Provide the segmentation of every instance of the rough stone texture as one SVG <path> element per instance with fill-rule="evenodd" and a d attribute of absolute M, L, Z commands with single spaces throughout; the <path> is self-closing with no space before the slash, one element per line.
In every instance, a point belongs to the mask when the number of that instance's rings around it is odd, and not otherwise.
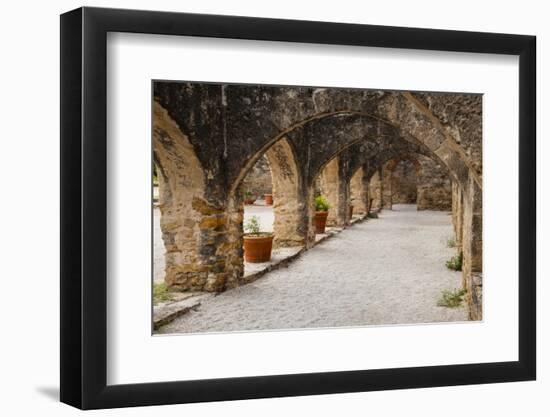
<path fill-rule="evenodd" d="M 159 190 L 159 207 L 161 211 L 161 225 L 166 253 L 166 281 L 170 286 L 188 290 L 217 290 L 223 287 L 224 274 L 216 274 L 216 268 L 223 271 L 224 256 L 218 257 L 216 247 L 225 237 L 223 230 L 225 223 L 225 216 L 221 208 L 213 206 L 204 200 L 205 188 L 205 176 L 201 165 L 196 157 L 188 138 L 184 136 L 160 105 L 154 104 L 154 158 L 158 168 Z"/>
<path fill-rule="evenodd" d="M 393 194 L 392 187 L 392 183 L 393 171 L 398 161 L 394 159 L 385 164 L 382 169 L 381 182 L 381 190 L 382 208 L 392 210 L 392 198 Z"/>
<path fill-rule="evenodd" d="M 335 158 L 327 164 L 320 175 L 320 194 L 326 198 L 330 206 L 327 219 L 327 226 L 339 226 L 343 224 L 342 219 L 338 216 L 341 197 L 340 190 L 340 180 L 338 158 Z"/>
<path fill-rule="evenodd" d="M 452 211 L 452 198 L 451 181 L 446 170 L 432 159 L 418 154 L 416 157 L 420 165 L 418 172 L 417 185 L 417 206 L 418 210 L 431 210 Z"/>
<path fill-rule="evenodd" d="M 482 286 L 482 198 L 481 191 L 473 179 L 471 179 L 463 203 L 463 220 L 462 243 L 463 264 L 462 266 L 463 280 L 467 294 L 466 299 L 469 306 L 469 315 L 472 320 L 479 320 L 482 316 L 482 299 L 480 290 Z"/>
<path fill-rule="evenodd" d="M 369 193 L 372 199 L 371 210 L 375 211 L 379 211 L 382 207 L 382 198 L 381 194 L 382 188 L 381 179 L 381 169 L 378 169 L 372 176 L 369 183 Z"/>
<path fill-rule="evenodd" d="M 353 214 L 366 214 L 368 209 L 368 203 L 369 199 L 368 190 L 368 183 L 366 180 L 366 174 L 363 168 L 361 166 L 352 177 L 350 181 L 350 200 L 353 207 Z"/>
<path fill-rule="evenodd" d="M 274 247 L 288 247 L 305 245 L 308 239 L 309 228 L 306 202 L 298 166 L 291 147 L 287 140 L 283 138 L 269 149 L 266 154 L 270 163 L 273 183 L 274 213 Z"/>
<path fill-rule="evenodd" d="M 396 166 L 393 172 L 392 179 L 392 189 L 391 187 L 392 195 L 392 204 L 416 204 L 417 200 L 417 177 L 415 164 L 409 160 L 401 160 Z"/>
<path fill-rule="evenodd" d="M 272 181 L 269 162 L 267 156 L 264 156 L 259 159 L 244 179 L 242 187 L 245 193 L 249 191 L 254 199 L 263 198 L 264 194 L 272 194 Z"/>
<path fill-rule="evenodd" d="M 462 252 L 462 236 L 463 226 L 462 228 L 463 220 L 463 197 L 462 192 L 459 186 L 454 182 L 452 184 L 452 216 L 455 235 L 455 243 L 457 248 Z"/>
<path fill-rule="evenodd" d="M 452 203 L 451 182 L 448 176 L 448 172 L 431 158 L 418 154 L 409 154 L 391 159 L 384 164 L 378 174 L 381 179 L 371 180 L 371 191 L 380 195 L 382 208 L 391 210 L 399 193 L 405 194 L 405 198 L 401 197 L 397 203 L 406 199 L 409 203 L 416 202 L 418 210 L 435 210 L 448 211 L 452 209 Z M 406 163 L 410 170 L 414 169 L 414 174 L 409 172 L 407 176 L 403 176 L 405 172 L 401 171 L 396 171 L 402 163 Z M 406 187 L 404 191 L 398 187 Z"/>
<path fill-rule="evenodd" d="M 391 159 L 401 159 L 411 154 L 428 156 L 443 169 L 462 193 L 462 247 L 466 267 L 464 280 L 468 291 L 473 291 L 473 274 L 481 271 L 481 214 L 480 201 L 482 182 L 481 143 L 481 95 L 420 93 L 329 88 L 167 82 L 154 82 L 154 159 L 159 171 L 163 239 L 166 247 L 166 280 L 171 286 L 186 290 L 220 291 L 241 283 L 243 274 L 242 247 L 242 204 L 243 180 L 259 159 L 266 155 L 273 171 L 273 194 L 286 190 L 286 181 L 293 186 L 281 196 L 281 205 L 275 215 L 276 228 L 282 231 L 281 245 L 303 243 L 309 248 L 314 238 L 312 230 L 314 184 L 321 171 L 332 160 L 338 160 L 338 200 L 335 206 L 336 223 L 344 225 L 349 223 L 350 180 L 359 167 L 363 168 L 367 181 Z M 292 180 L 284 179 L 282 164 L 277 179 L 270 154 L 283 140 L 287 162 L 293 171 Z M 371 188 L 374 201 L 379 192 L 382 206 L 391 206 L 391 182 L 382 175 L 378 191 Z M 435 206 L 443 206 L 445 183 L 431 183 L 432 198 L 417 196 Z M 473 316 L 477 315 L 479 297 L 471 296 L 469 301 Z M 281 214 L 292 219 L 288 222 L 280 218 Z"/>
<path fill-rule="evenodd" d="M 438 94 L 428 93 L 413 93 L 417 98 L 423 102 L 426 106 L 441 123 L 441 124 L 448 133 L 463 150 L 469 162 L 481 179 L 482 173 L 482 96 L 473 94 L 456 94 L 442 93 Z"/>

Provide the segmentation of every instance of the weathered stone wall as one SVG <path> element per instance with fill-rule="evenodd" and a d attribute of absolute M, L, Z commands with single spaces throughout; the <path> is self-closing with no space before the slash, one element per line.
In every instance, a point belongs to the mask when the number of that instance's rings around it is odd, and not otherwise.
<path fill-rule="evenodd" d="M 382 209 L 392 210 L 392 183 L 393 169 L 395 164 L 393 159 L 382 167 L 381 174 L 381 191 Z"/>
<path fill-rule="evenodd" d="M 339 225 L 340 221 L 338 215 L 341 197 L 340 192 L 340 182 L 338 158 L 334 158 L 325 166 L 320 175 L 320 179 L 319 184 L 320 188 L 320 192 L 327 200 L 330 206 L 327 219 L 327 225 L 332 226 Z"/>
<path fill-rule="evenodd" d="M 417 182 L 416 167 L 412 161 L 408 160 L 402 160 L 395 166 L 392 177 L 392 195 L 391 199 L 393 204 L 416 204 L 417 198 Z"/>
<path fill-rule="evenodd" d="M 153 128 L 154 140 L 154 158 L 159 172 L 159 207 L 161 211 L 161 228 L 166 251 L 166 281 L 168 285 L 183 290 L 201 290 L 218 291 L 224 288 L 227 277 L 233 273 L 240 275 L 243 271 L 234 271 L 226 262 L 228 251 L 226 227 L 227 223 L 227 215 L 223 207 L 212 205 L 206 199 L 206 180 L 204 171 L 187 137 L 183 135 L 164 109 L 155 103 Z"/>
<path fill-rule="evenodd" d="M 418 177 L 417 186 L 417 210 L 427 210 L 452 211 L 452 197 L 451 182 L 447 172 L 442 166 L 436 163 L 433 159 L 420 155 L 416 156 L 421 166 Z"/>
<path fill-rule="evenodd" d="M 463 221 L 463 197 L 461 189 L 454 181 L 452 184 L 452 214 L 453 226 L 455 234 L 455 242 L 456 246 L 460 253 L 462 252 L 462 243 Z"/>
<path fill-rule="evenodd" d="M 270 168 L 267 156 L 265 154 L 256 162 L 243 181 L 242 189 L 246 192 L 250 192 L 254 199 L 263 198 L 264 194 L 272 194 L 272 181 Z"/>
<path fill-rule="evenodd" d="M 463 203 L 463 220 L 462 243 L 463 264 L 462 269 L 464 286 L 467 292 L 466 299 L 469 309 L 469 315 L 472 320 L 482 320 L 482 198 L 481 191 L 474 180 L 471 179 L 465 192 Z"/>
<path fill-rule="evenodd" d="M 311 240 L 314 183 L 322 168 L 331 160 L 339 160 L 333 219 L 345 225 L 351 175 L 360 166 L 365 166 L 366 177 L 370 178 L 386 161 L 416 154 L 429 156 L 444 169 L 461 193 L 462 209 L 462 244 L 465 264 L 464 277 L 472 317 L 480 317 L 481 241 L 481 96 L 469 94 L 444 94 L 305 87 L 154 82 L 154 159 L 159 170 L 163 237 L 167 248 L 166 279 L 169 284 L 184 289 L 202 289 L 218 291 L 238 282 L 242 274 L 242 205 L 243 181 L 260 157 L 284 137 L 296 163 L 294 191 L 287 199 L 307 204 L 282 204 L 286 212 L 294 212 L 297 220 L 292 222 L 300 240 L 305 236 L 307 246 Z M 451 183 L 441 177 L 417 192 L 418 207 L 452 207 L 452 197 L 445 203 L 445 189 Z M 369 187 L 375 204 L 391 207 L 392 178 L 378 174 L 378 182 L 372 177 Z M 278 191 L 273 178 L 273 195 Z"/>
<path fill-rule="evenodd" d="M 368 207 L 368 183 L 365 178 L 366 174 L 361 166 L 352 177 L 350 181 L 350 200 L 353 207 L 353 214 L 366 214 Z"/>
<path fill-rule="evenodd" d="M 273 182 L 274 220 L 274 247 L 302 246 L 306 244 L 308 237 L 308 225 L 306 204 L 307 199 L 299 173 L 299 169 L 290 145 L 286 138 L 283 138 L 269 149 L 266 154 L 271 170 Z"/>
<path fill-rule="evenodd" d="M 380 176 L 381 178 L 380 170 L 377 170 L 372 176 L 369 183 L 369 191 L 370 197 L 372 201 L 371 208 L 372 211 L 378 211 L 382 208 L 381 187 L 381 183 Z"/>

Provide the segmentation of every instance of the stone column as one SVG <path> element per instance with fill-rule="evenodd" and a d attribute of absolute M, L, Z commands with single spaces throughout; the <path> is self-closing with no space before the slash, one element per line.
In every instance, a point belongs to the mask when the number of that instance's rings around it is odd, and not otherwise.
<path fill-rule="evenodd" d="M 394 161 L 392 160 L 385 164 L 381 172 L 381 188 L 382 208 L 392 210 L 392 177 L 394 165 Z"/>
<path fill-rule="evenodd" d="M 345 222 L 345 218 L 342 218 L 341 214 L 343 201 L 341 201 L 343 196 L 342 189 L 340 182 L 340 171 L 338 158 L 334 158 L 325 166 L 320 175 L 320 180 L 321 192 L 326 198 L 330 206 L 327 222 L 327 226 L 342 226 Z"/>
<path fill-rule="evenodd" d="M 425 156 L 418 155 L 419 167 L 417 179 L 417 210 L 433 210 L 448 211 L 452 209 L 452 199 L 451 182 L 447 172 L 442 166 L 438 164 L 432 159 Z"/>
<path fill-rule="evenodd" d="M 466 298 L 469 308 L 469 315 L 471 320 L 482 320 L 482 191 L 474 180 L 470 177 L 466 186 L 463 202 L 463 220 L 462 245 L 463 261 L 462 270 L 464 287 L 467 292 Z"/>
<path fill-rule="evenodd" d="M 380 210 L 382 206 L 381 203 L 381 196 L 382 192 L 381 188 L 382 186 L 380 178 L 381 176 L 381 171 L 379 168 L 372 176 L 369 183 L 369 195 L 372 200 L 371 211 L 376 212 Z"/>
<path fill-rule="evenodd" d="M 368 181 L 366 177 L 366 173 L 363 167 L 360 167 L 352 177 L 350 181 L 350 197 L 351 203 L 354 207 L 354 214 L 366 214 L 368 207 Z"/>
<path fill-rule="evenodd" d="M 463 199 L 462 192 L 459 185 L 454 181 L 452 183 L 452 214 L 453 226 L 455 234 L 455 241 L 457 249 L 461 252 L 462 250 L 462 232 L 463 210 Z"/>
<path fill-rule="evenodd" d="M 212 193 L 225 179 L 221 177 L 208 178 L 190 142 L 163 108 L 155 102 L 153 125 L 153 152 L 159 180 L 159 206 L 161 213 L 161 231 L 166 251 L 165 258 L 165 283 L 173 289 L 184 291 L 223 291 L 227 282 L 242 276 L 242 243 L 237 239 L 242 233 L 242 201 L 236 204 L 237 209 L 232 212 L 226 205 L 224 198 Z M 240 226 L 239 234 L 230 226 L 236 224 Z"/>
<path fill-rule="evenodd" d="M 287 140 L 283 138 L 269 149 L 266 153 L 270 166 L 273 185 L 274 211 L 274 247 L 280 247 L 301 246 L 306 244 L 308 237 L 308 209 L 307 205 L 308 197 L 304 189 L 291 148 Z"/>
<path fill-rule="evenodd" d="M 417 204 L 418 175 L 417 164 L 416 160 L 412 160 L 406 159 L 396 164 L 391 177 L 392 185 L 392 204 Z"/>

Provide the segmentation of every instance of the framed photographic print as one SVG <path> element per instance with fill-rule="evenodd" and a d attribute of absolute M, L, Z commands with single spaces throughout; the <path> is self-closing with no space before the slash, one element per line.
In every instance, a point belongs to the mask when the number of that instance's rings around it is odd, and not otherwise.
<path fill-rule="evenodd" d="M 258 18 L 92 8 L 82 8 L 61 15 L 61 401 L 85 409 L 533 380 L 536 374 L 535 259 L 535 37 L 527 36 Z"/>

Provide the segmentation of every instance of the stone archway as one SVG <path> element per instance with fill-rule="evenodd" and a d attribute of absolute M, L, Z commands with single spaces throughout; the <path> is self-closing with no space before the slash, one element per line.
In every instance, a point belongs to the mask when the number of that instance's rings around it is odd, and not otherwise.
<path fill-rule="evenodd" d="M 274 245 L 278 247 L 301 246 L 306 244 L 307 236 L 307 221 L 304 217 L 306 210 L 301 181 L 297 164 L 294 153 L 287 139 L 283 138 L 270 147 L 266 153 L 270 166 L 273 184 L 274 214 Z"/>
<path fill-rule="evenodd" d="M 381 171 L 382 175 L 381 179 L 382 185 L 381 197 L 382 199 L 382 208 L 391 210 L 394 203 L 394 197 L 397 191 L 394 187 L 398 184 L 395 180 L 396 170 L 402 163 L 409 163 L 414 171 L 414 201 L 416 204 L 416 190 L 418 186 L 418 181 L 422 176 L 422 169 L 421 165 L 415 157 L 411 155 L 407 155 L 402 157 L 392 159 L 384 164 Z"/>
<path fill-rule="evenodd" d="M 223 288 L 223 278 L 215 273 L 219 268 L 225 269 L 224 255 L 219 249 L 220 240 L 224 240 L 222 232 L 226 219 L 222 208 L 211 205 L 207 200 L 206 181 L 204 170 L 188 138 L 181 131 L 165 110 L 154 102 L 153 133 L 153 147 L 154 161 L 157 168 L 159 187 L 159 206 L 161 213 L 161 230 L 166 252 L 165 259 L 165 281 L 169 286 L 183 290 L 200 290 L 204 289 L 215 291 Z"/>
<path fill-rule="evenodd" d="M 242 249 L 233 229 L 237 225 L 242 226 L 242 212 L 237 207 L 243 203 L 233 196 L 244 175 L 260 154 L 265 153 L 284 137 L 294 152 L 302 197 L 307 203 L 303 211 L 311 220 L 311 183 L 330 155 L 335 155 L 352 144 L 367 137 L 374 138 L 374 153 L 382 153 L 384 148 L 383 137 L 398 138 L 416 146 L 447 169 L 455 186 L 455 200 L 460 201 L 465 284 L 468 292 L 473 316 L 480 316 L 481 301 L 475 294 L 481 283 L 481 193 L 482 189 L 481 142 L 481 98 L 475 95 L 402 92 L 328 88 L 156 82 L 154 86 L 155 116 L 160 105 L 165 112 L 155 124 L 166 125 L 164 129 L 155 129 L 155 159 L 163 178 L 161 202 L 165 215 L 163 234 L 171 261 L 166 264 L 171 276 L 187 277 L 183 288 L 223 289 L 227 281 L 236 280 L 242 273 Z M 189 242 L 195 242 L 196 248 L 186 255 L 181 253 Z M 177 215 L 189 208 L 191 218 L 183 219 Z M 190 270 L 190 257 L 197 257 L 196 270 Z M 180 196 L 182 188 L 190 191 L 185 199 Z"/>
<path fill-rule="evenodd" d="M 368 182 L 366 178 L 366 173 L 364 167 L 360 166 L 351 177 L 349 185 L 350 193 L 350 202 L 353 208 L 353 213 L 359 215 L 366 215 L 369 211 L 369 199 L 370 201 Z"/>

